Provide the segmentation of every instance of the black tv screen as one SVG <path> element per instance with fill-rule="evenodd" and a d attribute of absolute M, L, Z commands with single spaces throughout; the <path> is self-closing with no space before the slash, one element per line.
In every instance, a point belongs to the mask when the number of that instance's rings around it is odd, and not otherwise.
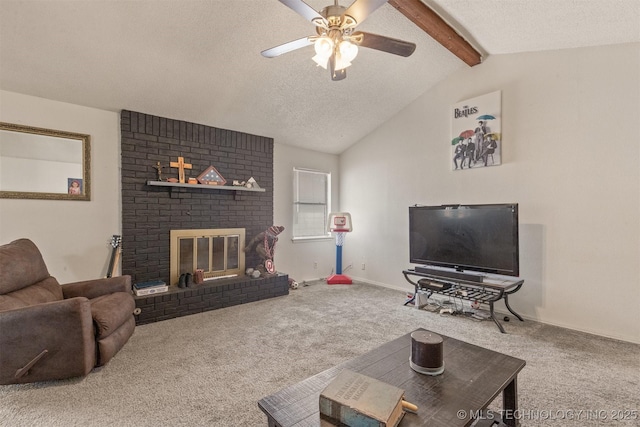
<path fill-rule="evenodd" d="M 513 276 L 519 276 L 518 204 L 484 204 L 476 205 L 414 206 L 409 208 L 410 242 L 410 263 L 452 268 L 458 271 L 467 270 Z"/>

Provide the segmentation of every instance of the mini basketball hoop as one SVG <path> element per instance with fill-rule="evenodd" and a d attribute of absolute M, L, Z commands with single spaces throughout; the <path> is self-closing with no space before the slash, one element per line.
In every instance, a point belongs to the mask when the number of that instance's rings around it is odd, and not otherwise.
<path fill-rule="evenodd" d="M 350 214 L 346 212 L 339 212 L 335 213 L 329 213 L 328 230 L 336 235 L 336 273 L 331 276 L 327 279 L 327 284 L 352 284 L 352 280 L 347 276 L 342 273 L 342 248 L 346 234 L 347 233 L 352 231 L 352 223 Z"/>

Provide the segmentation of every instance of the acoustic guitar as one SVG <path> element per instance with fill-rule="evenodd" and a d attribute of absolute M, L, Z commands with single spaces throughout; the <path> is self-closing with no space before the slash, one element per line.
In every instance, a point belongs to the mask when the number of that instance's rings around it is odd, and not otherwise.
<path fill-rule="evenodd" d="M 113 235 L 110 243 L 112 248 L 110 260 L 109 265 L 107 272 L 107 278 L 113 277 L 117 272 L 118 264 L 120 259 L 121 249 L 121 235 Z"/>

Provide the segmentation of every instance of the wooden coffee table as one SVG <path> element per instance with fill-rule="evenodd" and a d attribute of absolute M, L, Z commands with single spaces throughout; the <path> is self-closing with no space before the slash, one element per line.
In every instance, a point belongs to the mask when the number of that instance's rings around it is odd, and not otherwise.
<path fill-rule="evenodd" d="M 263 398 L 258 403 L 259 408 L 267 415 L 269 427 L 315 427 L 320 426 L 319 407 L 319 394 L 336 375 L 344 369 L 353 370 L 404 389 L 406 400 L 419 406 L 417 414 L 407 413 L 400 424 L 401 427 L 418 426 L 442 427 L 469 426 L 475 422 L 474 418 L 502 392 L 504 416 L 502 422 L 515 427 L 517 420 L 512 417 L 517 411 L 517 375 L 525 365 L 525 361 L 442 335 L 445 372 L 438 376 L 430 376 L 414 372 L 409 365 L 411 346 L 410 334 L 406 334 L 371 351 Z"/>

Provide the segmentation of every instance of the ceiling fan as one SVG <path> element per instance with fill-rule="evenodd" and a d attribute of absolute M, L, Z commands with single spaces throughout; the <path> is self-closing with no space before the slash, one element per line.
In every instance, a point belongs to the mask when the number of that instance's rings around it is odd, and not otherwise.
<path fill-rule="evenodd" d="M 320 66 L 330 71 L 331 79 L 335 81 L 346 78 L 346 69 L 357 55 L 359 46 L 377 50 L 401 56 L 408 57 L 414 52 L 416 44 L 375 34 L 356 30 L 357 25 L 361 24 L 370 14 L 384 4 L 388 0 L 356 0 L 347 8 L 338 4 L 338 0 L 334 0 L 334 4 L 323 8 L 319 13 L 302 0 L 278 0 L 315 25 L 317 34 L 299 39 L 262 51 L 262 55 L 268 58 L 272 58 L 291 51 L 308 46 L 314 45 L 316 54 L 312 59 Z"/>

